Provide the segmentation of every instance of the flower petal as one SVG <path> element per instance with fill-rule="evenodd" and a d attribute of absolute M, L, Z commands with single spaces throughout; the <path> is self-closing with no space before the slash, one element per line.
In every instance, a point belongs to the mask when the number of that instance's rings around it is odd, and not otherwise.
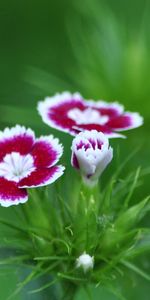
<path fill-rule="evenodd" d="M 0 204 L 5 207 L 8 207 L 12 205 L 17 205 L 20 203 L 24 203 L 28 200 L 28 196 L 26 190 L 24 189 L 19 189 L 16 183 L 16 182 L 9 181 L 1 177 L 0 178 Z"/>
<path fill-rule="evenodd" d="M 112 130 L 123 131 L 123 130 L 127 130 L 141 126 L 143 123 L 143 118 L 137 113 L 132 113 L 128 112 L 123 115 L 119 116 L 115 118 L 110 119 L 107 124 L 108 127 L 112 128 Z"/>
<path fill-rule="evenodd" d="M 76 168 L 76 169 L 80 169 L 77 157 L 75 153 L 73 152 L 72 151 L 71 162 L 72 166 Z"/>
<path fill-rule="evenodd" d="M 34 159 L 34 165 L 37 167 L 47 168 L 57 163 L 63 152 L 63 148 L 61 144 L 59 144 L 59 140 L 51 135 L 49 136 L 42 136 L 38 139 L 36 141 L 34 145 L 31 153 Z"/>
<path fill-rule="evenodd" d="M 98 101 L 86 101 L 87 105 L 99 111 L 101 113 L 99 114 L 103 116 L 105 115 L 111 118 L 114 117 L 118 116 L 122 114 L 124 110 L 124 106 L 118 103 L 119 102 L 114 102 L 112 103 L 106 102 L 102 100 Z"/>
<path fill-rule="evenodd" d="M 30 188 L 40 186 L 44 186 L 54 182 L 56 180 L 62 175 L 63 175 L 64 171 L 65 168 L 62 166 L 53 166 L 55 167 L 39 169 L 31 173 L 28 177 L 21 180 L 19 184 L 19 187 L 22 188 Z"/>
<path fill-rule="evenodd" d="M 98 132 L 102 132 L 109 138 L 119 138 L 117 137 L 125 138 L 124 135 L 114 132 L 113 130 L 106 125 L 92 124 L 82 124 L 81 126 L 77 125 L 75 128 L 78 133 L 85 130 L 89 130 L 89 131 L 93 130 L 97 130 Z"/>
<path fill-rule="evenodd" d="M 68 92 L 65 92 L 61 94 L 57 94 L 53 97 L 44 99 L 46 100 L 38 103 L 38 110 L 44 122 L 52 127 L 71 134 L 71 135 L 75 135 L 84 130 L 95 130 L 100 131 L 107 135 L 109 138 L 113 138 L 120 137 L 124 138 L 124 136 L 115 132 L 118 131 L 125 130 L 141 126 L 143 123 L 143 118 L 139 114 L 135 113 L 129 113 L 124 112 L 124 106 L 118 103 L 119 102 L 108 103 L 102 100 L 97 101 L 89 100 L 84 100 L 79 93 L 72 94 Z"/>
<path fill-rule="evenodd" d="M 73 140 L 71 148 L 72 152 L 71 162 L 72 166 L 79 170 L 80 171 L 84 181 L 86 185 L 92 186 L 96 185 L 99 177 L 111 161 L 113 157 L 113 149 L 109 146 L 109 142 L 107 137 L 101 132 L 99 132 L 95 130 L 90 130 L 92 131 L 88 131 L 80 132 Z"/>
<path fill-rule="evenodd" d="M 22 155 L 28 154 L 30 151 L 34 143 L 35 139 L 34 133 L 31 129 L 27 129 L 23 126 L 17 125 L 16 126 L 11 128 L 7 128 L 3 131 L 0 131 L 0 161 L 2 161 L 3 157 L 7 154 L 11 153 L 12 152 L 18 152 Z"/>
<path fill-rule="evenodd" d="M 76 108 L 83 110 L 85 107 L 84 103 L 83 103 L 81 95 L 77 93 L 72 94 L 68 92 L 64 92 L 61 94 L 57 94 L 53 97 L 47 97 L 45 100 L 38 103 L 38 111 L 42 118 L 44 122 L 54 128 L 56 128 L 74 135 L 75 133 L 76 135 L 76 130 L 72 127 L 76 125 L 76 122 L 70 118 L 69 119 L 68 112 L 73 109 Z"/>

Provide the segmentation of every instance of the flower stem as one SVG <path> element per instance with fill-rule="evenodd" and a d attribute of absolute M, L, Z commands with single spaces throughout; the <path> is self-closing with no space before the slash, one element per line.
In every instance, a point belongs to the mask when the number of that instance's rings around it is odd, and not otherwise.
<path fill-rule="evenodd" d="M 62 288 L 62 289 L 64 292 L 61 300 L 74 300 L 76 292 L 77 292 L 77 285 L 74 285 L 76 284 L 69 282 L 71 283 L 69 283 L 65 281 L 64 283 L 63 281 Z"/>

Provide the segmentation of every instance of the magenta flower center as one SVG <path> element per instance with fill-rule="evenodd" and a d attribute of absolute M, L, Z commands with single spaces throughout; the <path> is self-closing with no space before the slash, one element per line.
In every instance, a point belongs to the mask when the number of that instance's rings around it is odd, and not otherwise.
<path fill-rule="evenodd" d="M 34 165 L 34 161 L 33 157 L 29 154 L 25 155 L 19 155 L 21 154 L 17 152 L 13 152 L 10 154 L 6 154 L 6 155 L 3 160 L 0 164 L 0 177 L 4 177 L 6 179 L 11 181 L 18 182 L 22 179 L 26 177 L 32 173 L 35 169 Z"/>
<path fill-rule="evenodd" d="M 109 117 L 105 115 L 102 116 L 99 111 L 96 110 L 92 108 L 87 108 L 84 110 L 80 110 L 79 108 L 76 108 L 69 110 L 68 115 L 69 118 L 77 122 L 75 123 L 79 125 L 84 124 L 96 124 L 103 125 L 107 123 L 109 119 Z"/>

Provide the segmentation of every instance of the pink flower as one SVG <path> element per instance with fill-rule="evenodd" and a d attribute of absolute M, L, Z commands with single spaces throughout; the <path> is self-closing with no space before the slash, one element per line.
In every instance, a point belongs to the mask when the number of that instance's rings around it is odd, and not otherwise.
<path fill-rule="evenodd" d="M 52 135 L 48 136 L 41 136 L 40 138 L 36 139 L 33 131 L 22 126 L 17 125 L 12 128 L 7 128 L 2 132 L 0 132 L 0 204 L 6 207 L 17 204 L 21 203 L 25 203 L 28 199 L 26 188 L 30 188 L 48 185 L 58 179 L 63 173 L 64 167 L 59 165 L 55 166 L 61 156 L 63 152 L 62 146 L 57 139 L 55 139 Z"/>
<path fill-rule="evenodd" d="M 96 101 L 98 102 L 84 100 L 79 93 L 72 94 L 68 92 L 64 92 L 61 94 L 57 94 L 52 97 L 47 97 L 45 100 L 38 103 L 38 110 L 44 122 L 50 126 L 57 129 L 70 133 L 71 135 L 75 135 L 80 132 L 84 130 L 96 130 L 105 133 L 109 137 L 125 137 L 117 132 L 127 130 L 141 126 L 143 123 L 143 119 L 138 113 L 124 112 L 124 107 L 118 103 L 107 103 L 103 101 Z"/>
<path fill-rule="evenodd" d="M 80 171 L 84 181 L 86 185 L 91 186 L 93 186 L 97 184 L 98 180 L 99 177 L 110 162 L 112 160 L 113 156 L 113 149 L 109 146 L 109 142 L 107 137 L 102 133 L 95 130 L 91 130 L 93 131 L 85 131 L 80 133 L 73 139 L 72 146 L 72 156 L 71 160 L 72 166 L 79 170 Z"/>

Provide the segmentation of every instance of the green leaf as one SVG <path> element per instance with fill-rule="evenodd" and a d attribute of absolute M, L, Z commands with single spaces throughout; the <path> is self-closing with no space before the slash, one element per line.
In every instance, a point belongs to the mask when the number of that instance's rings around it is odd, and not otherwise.
<path fill-rule="evenodd" d="M 48 288 L 58 282 L 58 279 L 54 279 L 56 280 L 53 280 L 43 285 L 37 289 L 29 291 L 28 293 L 30 294 L 34 294 L 42 291 Z"/>
<path fill-rule="evenodd" d="M 10 300 L 14 298 L 12 297 L 14 297 L 21 292 L 21 291 L 24 287 L 25 286 L 31 281 L 32 281 L 32 280 L 39 270 L 41 266 L 41 264 L 40 262 L 32 272 L 30 272 L 30 274 L 21 282 L 20 282 L 14 292 L 9 296 L 7 300 Z"/>
<path fill-rule="evenodd" d="M 1 122 L 4 122 L 8 124 L 11 122 L 11 123 L 16 124 L 16 123 L 28 126 L 32 126 L 39 127 L 43 126 L 40 122 L 40 120 L 37 113 L 36 114 L 36 109 L 29 108 L 25 107 L 19 107 L 19 105 L 15 107 L 16 106 L 10 105 L 0 105 L 1 118 Z"/>
<path fill-rule="evenodd" d="M 145 254 L 150 252 L 150 230 L 148 229 L 146 230 L 145 228 L 144 230 L 140 229 L 135 239 L 134 245 L 128 249 L 127 250 L 124 254 L 125 258 L 133 258 L 140 255 L 145 253 Z"/>
<path fill-rule="evenodd" d="M 49 94 L 52 93 L 54 93 L 61 89 L 63 89 L 61 90 L 67 89 L 67 90 L 71 88 L 67 80 L 67 82 L 66 82 L 62 79 L 50 73 L 40 69 L 32 66 L 29 66 L 25 68 L 24 76 L 24 80 L 30 84 L 31 84 L 37 88 Z"/>
<path fill-rule="evenodd" d="M 133 227 L 141 220 L 141 219 L 147 212 L 149 210 L 149 206 L 145 206 L 148 204 L 150 197 L 148 197 L 136 205 L 128 209 L 124 212 L 120 212 L 118 217 L 112 226 L 106 230 L 103 237 L 101 241 L 101 249 L 103 249 L 104 253 L 108 251 L 113 253 L 115 251 L 119 251 L 121 244 L 127 243 L 133 243 L 133 241 L 138 231 L 139 230 Z"/>
<path fill-rule="evenodd" d="M 133 182 L 133 184 L 132 184 L 128 194 L 125 200 L 124 205 L 125 208 L 128 207 L 129 202 L 131 198 L 135 188 L 137 184 L 137 182 L 139 178 L 141 168 L 139 167 L 136 172 L 135 175 Z"/>
<path fill-rule="evenodd" d="M 121 263 L 125 266 L 141 276 L 149 281 L 150 281 L 150 275 L 145 272 L 141 269 L 136 266 L 130 262 L 125 260 L 121 260 Z"/>
<path fill-rule="evenodd" d="M 148 206 L 145 208 L 148 203 L 150 199 L 150 196 L 149 196 L 144 199 L 144 200 L 137 204 L 133 206 L 121 214 L 119 216 L 115 223 L 115 229 L 119 231 L 122 231 L 122 233 L 131 228 L 141 220 L 147 212 L 148 211 L 150 207 Z"/>

